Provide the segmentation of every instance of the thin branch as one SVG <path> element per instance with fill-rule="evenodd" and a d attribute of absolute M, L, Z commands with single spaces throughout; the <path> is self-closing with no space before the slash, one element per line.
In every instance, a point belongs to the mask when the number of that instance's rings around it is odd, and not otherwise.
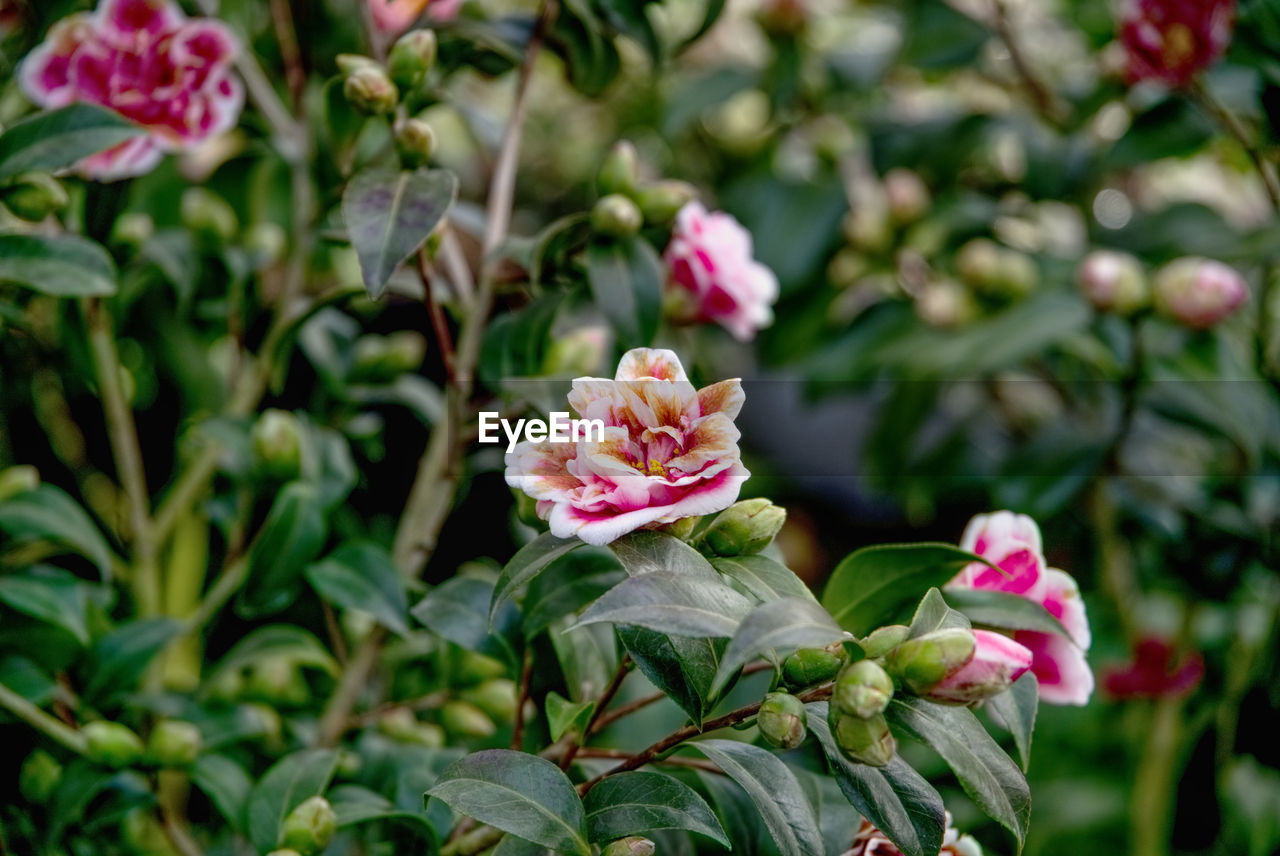
<path fill-rule="evenodd" d="M 419 249 L 415 257 L 417 271 L 424 293 L 424 301 L 430 317 L 437 345 L 440 351 L 447 378 L 452 380 L 455 372 L 455 359 L 452 338 L 442 309 L 434 295 L 430 264 L 424 247 Z"/>
<path fill-rule="evenodd" d="M 1200 106 L 1237 141 L 1244 150 L 1262 179 L 1266 193 L 1274 210 L 1280 213 L 1280 181 L 1272 164 L 1267 161 L 1261 149 L 1237 116 L 1223 104 L 1198 80 L 1193 80 L 1188 87 L 1190 93 Z"/>
<path fill-rule="evenodd" d="M 1013 29 L 1006 0 L 993 0 L 994 11 L 992 23 L 997 34 L 1008 51 L 1015 70 L 1038 112 L 1052 124 L 1061 127 L 1067 118 L 1067 110 L 1053 92 L 1039 77 L 1031 66 Z"/>
<path fill-rule="evenodd" d="M 0 706 L 42 733 L 68 749 L 78 754 L 84 754 L 87 749 L 87 740 L 82 733 L 69 727 L 5 685 L 0 683 Z"/>
<path fill-rule="evenodd" d="M 273 27 L 285 69 L 285 77 L 291 96 L 295 114 L 299 111 L 302 105 L 306 82 L 306 72 L 304 68 L 292 12 L 288 0 L 270 0 L 269 4 L 271 13 Z"/>
<path fill-rule="evenodd" d="M 701 759 L 694 759 L 679 757 L 668 757 L 654 762 L 664 765 L 697 769 L 716 774 L 725 775 L 722 769 L 712 762 Z M 578 754 L 579 758 L 624 760 L 630 757 L 630 753 L 624 750 L 601 748 L 582 748 Z"/>
<path fill-rule="evenodd" d="M 510 745 L 512 749 L 518 750 L 522 748 L 526 724 L 524 710 L 529 699 L 532 680 L 533 666 L 532 651 L 527 647 L 523 654 L 521 674 L 518 686 L 517 702 L 514 717 L 513 731 Z"/>
<path fill-rule="evenodd" d="M 623 656 L 610 682 L 601 693 L 594 710 L 583 731 L 582 740 L 595 733 L 593 729 L 605 709 L 617 694 L 630 671 L 632 661 L 629 654 Z M 560 762 L 561 769 L 568 770 L 574 759 L 581 749 L 582 741 L 576 741 L 569 746 Z"/>
<path fill-rule="evenodd" d="M 350 713 L 355 706 L 361 691 L 365 688 L 388 631 L 380 625 L 371 630 L 344 668 L 338 683 L 322 715 L 313 745 L 317 747 L 333 747 L 349 727 L 351 719 Z"/>

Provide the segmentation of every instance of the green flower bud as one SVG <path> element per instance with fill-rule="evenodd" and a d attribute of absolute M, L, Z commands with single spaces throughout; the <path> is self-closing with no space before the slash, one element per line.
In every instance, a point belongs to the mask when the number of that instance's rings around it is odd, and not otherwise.
<path fill-rule="evenodd" d="M 263 471 L 273 477 L 284 480 L 296 477 L 301 470 L 302 450 L 302 425 L 293 413 L 277 409 L 268 409 L 262 413 L 253 427 L 251 435 L 254 457 Z"/>
<path fill-rule="evenodd" d="M 463 685 L 477 684 L 491 678 L 507 676 L 507 667 L 496 659 L 471 651 L 463 651 L 454 671 L 458 684 Z"/>
<path fill-rule="evenodd" d="M 922 321 L 931 326 L 944 329 L 954 329 L 969 323 L 977 317 L 979 308 L 975 299 L 971 293 L 954 280 L 945 279 L 928 283 L 915 298 L 914 307 L 917 315 Z"/>
<path fill-rule="evenodd" d="M 165 720 L 156 724 L 149 735 L 147 745 L 147 759 L 158 765 L 169 767 L 183 767 L 192 765 L 199 757 L 202 745 L 202 736 L 198 727 L 189 722 L 174 720 Z"/>
<path fill-rule="evenodd" d="M 372 334 L 363 336 L 356 340 L 353 351 L 354 361 L 352 375 L 354 379 L 370 382 L 390 382 L 406 372 L 418 371 L 425 356 L 427 346 L 426 341 L 420 334 L 412 331 L 398 331 L 385 336 Z"/>
<path fill-rule="evenodd" d="M 670 535 L 681 540 L 686 541 L 692 536 L 701 519 L 701 516 L 688 517 L 680 518 L 670 523 L 656 527 L 656 530 Z"/>
<path fill-rule="evenodd" d="M 833 705 L 830 709 L 829 723 L 836 742 L 846 756 L 853 761 L 877 767 L 884 767 L 892 760 L 897 748 L 897 743 L 883 715 L 878 713 L 867 719 L 842 713 Z"/>
<path fill-rule="evenodd" d="M 783 678 L 787 686 L 796 689 L 802 689 L 831 680 L 848 660 L 848 653 L 840 642 L 825 648 L 806 648 L 798 650 L 784 660 L 782 668 Z"/>
<path fill-rule="evenodd" d="M 331 804 L 322 796 L 316 795 L 305 800 L 294 808 L 286 817 L 282 825 L 279 844 L 285 848 L 291 848 L 306 856 L 320 852 L 328 845 L 337 829 L 337 817 Z"/>
<path fill-rule="evenodd" d="M 542 367 L 543 375 L 578 377 L 598 374 L 610 341 L 607 329 L 602 326 L 589 326 L 579 328 L 562 336 L 555 337 L 549 345 Z"/>
<path fill-rule="evenodd" d="M 339 749 L 335 769 L 335 775 L 341 778 L 351 779 L 359 775 L 364 765 L 362 756 L 357 752 L 346 749 Z"/>
<path fill-rule="evenodd" d="M 269 852 L 266 856 L 304 856 L 299 851 L 291 848 L 281 848 Z"/>
<path fill-rule="evenodd" d="M 978 238 L 968 242 L 960 248 L 955 257 L 954 264 L 956 272 L 966 284 L 980 291 L 987 289 L 998 278 L 1002 252 L 1001 247 L 990 239 Z"/>
<path fill-rule="evenodd" d="M 632 836 L 611 842 L 602 852 L 602 856 L 653 856 L 656 846 L 652 840 L 637 836 Z"/>
<path fill-rule="evenodd" d="M 254 263 L 259 267 L 265 267 L 275 264 L 283 259 L 288 248 L 288 238 L 284 229 L 278 224 L 270 222 L 261 222 L 255 224 L 247 230 L 243 238 L 245 247 L 255 258 Z"/>
<path fill-rule="evenodd" d="M 1098 311 L 1129 315 L 1149 305 L 1151 299 L 1150 288 L 1142 261 L 1131 254 L 1112 250 L 1096 250 L 1083 259 L 1077 271 L 1077 282 L 1083 294 Z"/>
<path fill-rule="evenodd" d="M 520 490 L 513 488 L 512 492 L 515 502 L 515 508 L 517 519 L 523 524 L 540 532 L 548 530 L 548 523 L 537 515 L 537 500 Z"/>
<path fill-rule="evenodd" d="M 279 713 L 272 707 L 265 704 L 255 703 L 246 703 L 244 707 L 245 714 L 250 724 L 250 728 L 260 736 L 263 742 L 269 746 L 273 746 L 280 743 L 283 732 L 283 720 Z"/>
<path fill-rule="evenodd" d="M 860 641 L 860 645 L 868 658 L 873 659 L 883 657 L 908 638 L 910 630 L 907 625 L 888 625 L 877 629 Z"/>
<path fill-rule="evenodd" d="M 865 201 L 846 215 L 842 223 L 843 234 L 850 245 L 856 249 L 871 255 L 878 255 L 889 249 L 893 237 L 886 203 L 882 200 L 877 199 Z"/>
<path fill-rule="evenodd" d="M 893 695 L 894 687 L 892 680 L 882 667 L 871 660 L 861 660 L 845 667 L 836 678 L 830 703 L 844 714 L 867 718 L 883 712 Z"/>
<path fill-rule="evenodd" d="M 305 705 L 310 697 L 310 690 L 300 669 L 292 659 L 286 656 L 269 656 L 256 661 L 250 669 L 246 685 L 246 693 L 268 704 L 296 707 Z"/>
<path fill-rule="evenodd" d="M 945 628 L 905 641 L 892 650 L 886 658 L 886 669 L 897 679 L 917 694 L 925 694 L 948 676 L 961 668 L 972 659 L 977 643 L 972 631 L 961 628 Z"/>
<path fill-rule="evenodd" d="M 757 553 L 768 546 L 785 522 L 786 511 L 765 498 L 756 498 L 737 502 L 719 515 L 703 538 L 703 543 L 713 554 L 721 556 L 735 556 Z"/>
<path fill-rule="evenodd" d="M 183 192 L 180 205 L 180 213 L 183 224 L 199 237 L 217 243 L 226 243 L 232 240 L 239 230 L 238 218 L 230 205 L 219 195 L 203 187 L 192 187 Z"/>
<path fill-rule="evenodd" d="M 206 697 L 212 701 L 230 703 L 239 699 L 244 689 L 244 677 L 240 669 L 228 669 L 218 672 L 207 684 L 204 691 Z"/>
<path fill-rule="evenodd" d="M 45 172 L 27 172 L 17 176 L 0 192 L 4 205 L 16 216 L 26 221 L 39 222 L 65 208 L 69 202 L 67 191 L 57 179 Z"/>
<path fill-rule="evenodd" d="M 113 243 L 131 246 L 136 248 L 142 246 L 154 235 L 155 229 L 154 221 L 149 214 L 141 212 L 126 212 L 117 218 L 111 234 L 111 239 Z"/>
<path fill-rule="evenodd" d="M 337 56 L 335 61 L 338 69 L 344 75 L 348 75 L 360 68 L 372 67 L 376 68 L 380 67 L 378 62 L 367 56 L 349 53 L 342 53 Z"/>
<path fill-rule="evenodd" d="M 19 790 L 24 799 L 33 804 L 43 804 L 47 802 L 61 780 L 62 767 L 54 757 L 42 750 L 34 750 L 24 761 L 20 771 L 19 782 Z"/>
<path fill-rule="evenodd" d="M 388 56 L 387 69 L 392 80 L 404 93 L 417 89 L 436 60 L 437 40 L 435 32 L 430 29 L 417 29 L 409 32 L 400 37 L 392 47 Z"/>
<path fill-rule="evenodd" d="M 428 123 L 420 119 L 411 118 L 404 121 L 396 131 L 395 144 L 403 166 L 407 169 L 415 169 L 428 163 L 436 149 L 436 138 L 433 130 Z"/>
<path fill-rule="evenodd" d="M 767 693 L 763 700 L 757 716 L 757 726 L 762 736 L 771 744 L 782 749 L 792 749 L 802 744 L 807 734 L 806 723 L 806 713 L 804 705 L 796 696 L 783 692 Z"/>
<path fill-rule="evenodd" d="M 884 177 L 884 187 L 891 219 L 896 225 L 902 226 L 914 223 L 927 213 L 932 201 L 928 188 L 918 174 L 910 170 L 900 168 L 889 171 Z"/>
<path fill-rule="evenodd" d="M 1014 300 L 1023 298 L 1033 292 L 1039 285 L 1040 274 L 1034 260 L 1026 254 L 1010 250 L 1003 253 L 1001 257 L 1000 273 L 989 292 L 994 298 Z"/>
<path fill-rule="evenodd" d="M 87 742 L 85 756 L 95 763 L 117 769 L 129 767 L 141 759 L 144 749 L 142 741 L 136 733 L 122 724 L 101 720 L 87 723 L 81 731 Z"/>
<path fill-rule="evenodd" d="M 39 486 L 40 481 L 39 472 L 35 467 L 27 465 L 19 465 L 0 470 L 0 503 L 19 494 L 34 490 Z"/>
<path fill-rule="evenodd" d="M 624 140 L 615 143 L 602 165 L 597 175 L 597 186 L 601 195 L 620 194 L 630 196 L 635 192 L 638 179 L 638 156 L 634 145 L 628 141 Z"/>
<path fill-rule="evenodd" d="M 643 224 L 643 216 L 639 207 L 629 198 L 620 194 L 610 194 L 599 199 L 591 211 L 591 224 L 593 229 L 600 233 L 615 237 L 628 237 L 636 234 Z"/>
<path fill-rule="evenodd" d="M 448 732 L 456 736 L 481 739 L 491 737 L 497 731 L 493 721 L 481 710 L 469 702 L 461 700 L 454 700 L 445 704 L 440 712 L 441 722 Z"/>
<path fill-rule="evenodd" d="M 344 85 L 344 95 L 348 101 L 357 110 L 368 115 L 379 116 L 391 113 L 395 108 L 399 100 L 399 92 L 385 70 L 375 65 L 364 65 L 354 69 L 347 75 Z"/>
<path fill-rule="evenodd" d="M 636 198 L 645 222 L 654 225 L 667 225 L 671 223 L 682 208 L 697 197 L 697 191 L 690 183 L 676 180 L 663 180 L 650 185 L 638 191 Z"/>
<path fill-rule="evenodd" d="M 460 697 L 473 704 L 493 719 L 504 722 L 513 720 L 518 702 L 518 688 L 515 682 L 507 677 L 490 679 L 475 687 L 463 691 Z"/>
<path fill-rule="evenodd" d="M 177 853 L 154 812 L 144 808 L 136 808 L 126 813 L 122 820 L 120 829 L 121 839 L 128 848 L 127 852 L 147 856 L 176 856 Z"/>

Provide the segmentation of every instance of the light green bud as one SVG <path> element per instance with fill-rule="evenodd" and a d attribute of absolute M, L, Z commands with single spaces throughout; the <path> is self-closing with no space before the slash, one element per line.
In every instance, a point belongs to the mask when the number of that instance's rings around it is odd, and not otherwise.
<path fill-rule="evenodd" d="M 495 720 L 505 722 L 513 720 L 518 702 L 518 688 L 515 682 L 509 678 L 501 677 L 487 680 L 477 686 L 464 690 L 461 695 L 464 700 L 470 702 Z"/>
<path fill-rule="evenodd" d="M 331 804 L 322 796 L 317 795 L 304 800 L 287 815 L 281 827 L 280 844 L 285 848 L 291 848 L 306 856 L 318 853 L 327 847 L 337 829 L 337 816 Z"/>
<path fill-rule="evenodd" d="M 884 711 L 893 695 L 894 689 L 893 681 L 881 666 L 871 660 L 861 660 L 845 667 L 836 678 L 831 703 L 843 713 L 864 718 L 868 718 Z"/>
<path fill-rule="evenodd" d="M 354 69 L 347 75 L 344 85 L 344 95 L 348 101 L 357 110 L 368 115 L 378 116 L 390 114 L 395 108 L 399 100 L 399 93 L 395 84 L 381 67 L 374 65 L 363 65 Z"/>
<path fill-rule="evenodd" d="M 436 150 L 436 137 L 434 131 L 426 121 L 414 117 L 404 121 L 396 131 L 395 144 L 403 166 L 407 169 L 415 169 L 428 163 Z"/>
<path fill-rule="evenodd" d="M 690 183 L 677 180 L 662 180 L 640 189 L 635 196 L 646 223 L 653 225 L 667 225 L 673 222 L 681 209 L 697 197 L 697 191 Z"/>
<path fill-rule="evenodd" d="M 918 694 L 924 694 L 950 675 L 961 668 L 972 659 L 976 646 L 976 640 L 971 630 L 960 628 L 945 628 L 905 641 L 893 649 L 887 656 L 885 665 L 888 672 L 914 692 Z"/>
<path fill-rule="evenodd" d="M 829 722 L 836 743 L 850 760 L 876 767 L 886 766 L 896 753 L 897 743 L 883 715 L 879 713 L 867 718 L 844 714 L 832 705 L 830 709 Z"/>
<path fill-rule="evenodd" d="M 703 543 L 713 554 L 721 556 L 735 556 L 757 553 L 767 547 L 785 523 L 786 511 L 765 498 L 756 498 L 737 502 L 719 515 L 704 536 Z"/>
<path fill-rule="evenodd" d="M 440 712 L 441 723 L 448 732 L 459 737 L 484 739 L 493 736 L 496 730 L 493 720 L 475 705 L 459 699 L 450 701 L 443 706 Z"/>
<path fill-rule="evenodd" d="M 602 856 L 653 856 L 656 846 L 654 842 L 646 838 L 634 836 L 617 840 L 609 844 L 602 852 Z"/>
<path fill-rule="evenodd" d="M 380 67 L 379 63 L 375 60 L 367 56 L 349 53 L 343 53 L 337 55 L 335 62 L 340 72 L 344 75 L 348 75 L 360 68 L 371 67 L 377 68 Z"/>
<path fill-rule="evenodd" d="M 757 716 L 757 726 L 762 736 L 771 744 L 782 749 L 792 749 L 802 744 L 807 734 L 806 721 L 806 713 L 804 705 L 796 696 L 783 692 L 774 692 L 766 695 L 763 700 Z"/>
<path fill-rule="evenodd" d="M 910 631 L 909 627 L 905 625 L 888 625 L 877 629 L 859 642 L 868 658 L 873 659 L 883 657 L 908 638 Z"/>
<path fill-rule="evenodd" d="M 230 205 L 220 195 L 203 187 L 191 187 L 183 192 L 180 205 L 180 213 L 183 224 L 199 237 L 217 243 L 226 243 L 232 240 L 239 230 L 238 218 Z"/>
<path fill-rule="evenodd" d="M 147 758 L 150 762 L 167 767 L 185 767 L 194 764 L 199 757 L 202 745 L 202 734 L 197 726 L 189 722 L 174 720 L 165 720 L 156 724 L 149 735 L 147 745 Z"/>
<path fill-rule="evenodd" d="M 86 747 L 85 756 L 93 762 L 116 769 L 121 769 L 134 765 L 142 758 L 144 750 L 142 741 L 136 733 L 122 724 L 103 720 L 86 723 L 81 732 L 86 739 Z"/>
<path fill-rule="evenodd" d="M 437 52 L 437 40 L 435 32 L 430 29 L 417 29 L 409 32 L 400 37 L 390 50 L 388 57 L 387 70 L 393 82 L 404 92 L 409 92 L 415 89 L 422 83 L 435 61 Z"/>
<path fill-rule="evenodd" d="M 8 209 L 17 217 L 32 222 L 40 222 L 48 216 L 64 209 L 69 204 L 69 198 L 66 190 L 58 180 L 46 172 L 28 172 L 19 175 L 12 179 L 6 188 L 0 189 L 0 198 Z"/>
<path fill-rule="evenodd" d="M 591 212 L 591 224 L 593 229 L 600 233 L 615 237 L 629 237 L 637 234 L 643 224 L 643 216 L 639 207 L 629 198 L 620 194 L 611 194 L 598 199 Z"/>
<path fill-rule="evenodd" d="M 24 761 L 19 774 L 19 790 L 24 799 L 33 804 L 43 804 L 47 802 L 60 782 L 62 774 L 62 765 L 48 753 L 42 750 L 34 750 Z"/>
<path fill-rule="evenodd" d="M 302 451 L 302 426 L 297 417 L 291 412 L 272 408 L 263 412 L 254 425 L 251 435 L 254 456 L 263 471 L 274 477 L 286 480 L 297 476 L 301 469 Z"/>
<path fill-rule="evenodd" d="M 831 680 L 848 660 L 848 653 L 840 642 L 825 648 L 809 648 L 799 649 L 784 660 L 782 668 L 784 680 L 787 686 L 796 689 L 803 689 Z"/>
<path fill-rule="evenodd" d="M 0 471 L 0 503 L 14 496 L 37 489 L 40 482 L 39 472 L 35 467 L 27 465 L 16 465 Z"/>
<path fill-rule="evenodd" d="M 638 179 L 638 156 L 634 145 L 628 141 L 624 140 L 615 143 L 603 163 L 597 175 L 597 188 L 602 195 L 619 194 L 630 196 L 635 192 Z"/>

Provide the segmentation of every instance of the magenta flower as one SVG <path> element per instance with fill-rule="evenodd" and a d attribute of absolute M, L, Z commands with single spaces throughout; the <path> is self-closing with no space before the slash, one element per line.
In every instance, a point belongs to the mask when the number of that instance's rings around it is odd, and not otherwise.
<path fill-rule="evenodd" d="M 105 105 L 147 129 L 149 133 L 92 156 L 77 165 L 78 173 L 104 182 L 143 174 L 157 166 L 164 153 L 188 148 L 234 126 L 243 105 L 243 87 L 230 71 L 238 46 L 222 23 L 209 19 L 189 20 L 167 0 L 104 0 L 95 12 L 74 14 L 54 24 L 43 42 L 25 58 L 18 75 L 25 94 L 43 108 L 59 108 L 78 101 Z"/>
<path fill-rule="evenodd" d="M 1038 679 L 1040 698 L 1047 703 L 1081 705 L 1088 703 L 1094 687 L 1094 679 L 1085 655 L 1091 644 L 1091 634 L 1083 602 L 1074 579 L 1063 571 L 1048 567 L 1043 555 L 1039 528 L 1031 518 L 1005 511 L 975 517 L 966 528 L 960 547 L 993 562 L 999 570 L 977 563 L 970 564 L 948 583 L 947 587 L 963 587 L 1010 592 L 1043 605 L 1066 629 L 1068 636 L 1021 630 L 1014 633 L 1013 640 L 1032 654 L 1031 670 Z"/>
<path fill-rule="evenodd" d="M 985 630 L 974 630 L 975 647 L 972 659 L 957 671 L 952 673 L 926 693 L 929 700 L 952 704 L 968 704 L 988 698 L 1006 690 L 1019 678 L 1032 667 L 1033 653 L 1015 640 L 1001 634 Z"/>
<path fill-rule="evenodd" d="M 716 322 L 725 327 L 735 338 L 744 341 L 752 339 L 757 331 L 773 322 L 771 307 L 780 292 L 777 278 L 769 268 L 753 259 L 752 236 L 735 218 L 724 212 L 709 212 L 698 202 L 689 202 L 678 213 L 671 241 L 664 254 L 672 282 L 688 307 L 687 320 Z"/>
<path fill-rule="evenodd" d="M 1177 656 L 1174 648 L 1167 640 L 1150 636 L 1139 640 L 1134 648 L 1133 661 L 1129 664 L 1108 669 L 1103 674 L 1103 685 L 1109 695 L 1118 699 L 1147 699 L 1183 696 L 1193 691 L 1203 678 L 1205 667 L 1203 656 L 1194 651 Z"/>
<path fill-rule="evenodd" d="M 868 821 L 864 820 L 853 841 L 852 847 L 840 856 L 902 856 L 901 852 L 887 837 L 883 832 Z M 976 840 L 968 835 L 962 835 L 953 827 L 951 813 L 945 812 L 945 832 L 939 856 L 982 856 L 982 849 Z"/>
<path fill-rule="evenodd" d="M 506 481 L 537 500 L 537 514 L 549 522 L 551 533 L 562 538 L 577 536 L 589 544 L 604 545 L 631 531 L 723 510 L 735 501 L 748 472 L 741 462 L 738 447 L 739 432 L 733 421 L 745 400 L 739 380 L 726 380 L 695 391 L 674 352 L 641 348 L 626 352 L 613 380 L 586 377 L 575 379 L 568 401 L 582 419 L 604 422 L 603 439 L 588 438 L 584 431 L 576 443 L 523 441 L 506 455 Z"/>
<path fill-rule="evenodd" d="M 462 0 L 368 0 L 368 6 L 377 29 L 384 34 L 392 37 L 397 36 L 409 29 L 425 13 L 435 21 L 446 22 L 452 20 L 457 14 L 462 4 Z"/>
<path fill-rule="evenodd" d="M 1158 80 L 1173 86 L 1182 86 L 1224 54 L 1230 42 L 1235 18 L 1235 0 L 1126 0 L 1121 17 L 1119 38 L 1127 53 L 1127 75 L 1131 81 Z"/>
<path fill-rule="evenodd" d="M 1209 329 L 1232 314 L 1248 300 L 1249 289 L 1242 276 L 1233 268 L 1220 262 L 1198 257 L 1184 257 L 1169 263 L 1157 272 L 1153 286 L 1154 302 L 1157 310 L 1186 326 L 1197 329 Z"/>

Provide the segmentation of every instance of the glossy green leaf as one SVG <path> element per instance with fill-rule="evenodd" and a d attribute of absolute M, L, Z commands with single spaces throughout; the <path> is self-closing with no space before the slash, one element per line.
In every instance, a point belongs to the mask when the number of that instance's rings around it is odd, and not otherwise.
<path fill-rule="evenodd" d="M 402 810 L 381 794 L 359 785 L 346 784 L 332 788 L 327 795 L 337 817 L 337 827 L 342 828 L 382 820 L 392 820 L 405 822 L 425 832 L 432 828 L 424 813 Z"/>
<path fill-rule="evenodd" d="M 324 749 L 307 749 L 290 754 L 272 766 L 252 790 L 246 804 L 245 827 L 249 840 L 258 851 L 263 853 L 273 850 L 278 845 L 283 821 L 292 809 L 309 797 L 323 794 L 336 768 L 337 751 Z"/>
<path fill-rule="evenodd" d="M 957 627 L 967 629 L 971 629 L 971 624 L 964 614 L 948 606 L 940 591 L 936 588 L 931 588 L 921 600 L 913 616 L 909 626 L 909 638 L 916 638 L 940 629 Z"/>
<path fill-rule="evenodd" d="M 114 262 L 102 246 L 90 240 L 74 235 L 52 235 L 1 234 L 0 239 L 0 282 L 11 282 L 46 295 L 61 297 L 108 296 L 116 293 L 117 274 Z"/>
<path fill-rule="evenodd" d="M 674 636 L 639 627 L 625 626 L 617 628 L 617 635 L 644 675 L 659 689 L 665 693 L 696 723 L 701 723 L 714 705 L 715 697 L 710 691 L 728 640 L 721 638 Z"/>
<path fill-rule="evenodd" d="M 638 347 L 648 345 L 655 335 L 661 312 L 661 291 L 665 275 L 658 255 L 645 239 L 637 236 L 604 242 L 593 242 L 587 250 L 588 281 L 595 301 L 610 322 L 624 347 Z"/>
<path fill-rule="evenodd" d="M 493 621 L 499 610 L 516 592 L 520 587 L 526 585 L 558 558 L 584 545 L 578 538 L 562 539 L 545 533 L 521 548 L 504 567 L 493 589 L 492 601 L 489 610 L 489 621 Z"/>
<path fill-rule="evenodd" d="M 161 618 L 147 618 L 121 625 L 97 641 L 91 650 L 85 670 L 86 679 L 81 692 L 87 698 L 100 702 L 132 690 L 149 663 L 180 630 L 181 626 L 177 621 Z"/>
<path fill-rule="evenodd" d="M 319 494 L 314 486 L 301 482 L 291 482 L 284 487 L 276 498 L 257 538 L 250 556 L 246 582 L 237 604 L 237 612 L 246 617 L 255 617 L 279 611 L 294 601 L 305 566 L 319 553 L 327 537 L 328 525 Z"/>
<path fill-rule="evenodd" d="M 448 767 L 427 794 L 448 804 L 454 811 L 527 840 L 558 851 L 589 856 L 591 848 L 586 839 L 584 808 L 574 787 L 566 776 L 555 764 L 533 755 L 509 750 L 491 749 L 469 755 Z"/>
<path fill-rule="evenodd" d="M 54 171 L 70 167 L 83 159 L 147 133 L 144 129 L 105 107 L 87 103 L 76 103 L 59 109 L 40 113 L 13 124 L 0 135 L 0 181 L 29 170 Z"/>
<path fill-rule="evenodd" d="M 338 673 L 338 664 L 316 637 L 310 632 L 298 626 L 289 624 L 273 624 L 254 629 L 237 642 L 221 659 L 209 675 L 209 682 L 216 682 L 223 674 L 243 669 L 263 659 L 286 658 L 296 664 L 317 667 L 332 675 Z"/>
<path fill-rule="evenodd" d="M 252 787 L 252 782 L 244 768 L 226 755 L 206 754 L 199 758 L 191 771 L 192 782 L 206 794 L 228 824 L 237 832 L 242 831 L 245 814 L 245 805 Z"/>
<path fill-rule="evenodd" d="M 812 599 L 789 597 L 760 604 L 743 619 L 726 650 L 713 685 L 713 692 L 719 692 L 738 670 L 757 657 L 773 650 L 788 652 L 801 647 L 823 647 L 844 637 L 845 633 L 826 610 Z"/>
<path fill-rule="evenodd" d="M 717 571 L 746 593 L 763 602 L 785 598 L 805 598 L 816 601 L 815 597 L 803 580 L 783 564 L 762 555 L 748 555 L 732 557 L 714 557 L 709 560 Z"/>
<path fill-rule="evenodd" d="M 552 690 L 547 694 L 545 704 L 548 727 L 552 741 L 557 741 L 565 734 L 571 731 L 584 732 L 596 708 L 595 701 L 571 702 Z"/>
<path fill-rule="evenodd" d="M 402 635 L 408 632 L 407 616 L 408 602 L 403 578 L 396 569 L 387 551 L 376 544 L 358 541 L 345 543 L 323 560 L 308 567 L 305 572 L 306 579 L 325 600 L 342 608 L 360 610 L 372 615 L 387 628 Z"/>
<path fill-rule="evenodd" d="M 715 815 L 700 795 L 687 785 L 665 774 L 646 771 L 637 771 L 619 774 L 605 779 L 589 791 L 584 801 L 588 835 L 591 841 L 602 844 L 632 835 L 645 836 L 652 831 L 662 829 L 683 829 L 701 834 L 727 847 L 729 840 Z"/>
<path fill-rule="evenodd" d="M 1012 734 L 1018 754 L 1021 767 L 1024 772 L 1029 768 L 1031 745 L 1039 699 L 1038 682 L 1034 674 L 1027 672 L 1006 691 L 986 701 L 986 706 L 997 720 Z"/>
<path fill-rule="evenodd" d="M 631 533 L 609 544 L 609 548 L 618 558 L 629 575 L 636 576 L 656 572 L 667 572 L 712 581 L 719 581 L 714 568 L 703 555 L 680 539 L 668 534 L 646 530 Z"/>
<path fill-rule="evenodd" d="M 1050 634 L 1069 635 L 1059 621 L 1040 604 L 1008 592 L 962 588 L 948 588 L 943 596 L 950 606 L 966 615 L 972 624 L 1006 630 L 1031 630 Z"/>
<path fill-rule="evenodd" d="M 20 612 L 64 629 L 83 645 L 88 645 L 90 638 L 87 622 L 88 599 L 85 581 L 61 569 L 40 565 L 16 573 L 0 575 L 0 601 Z"/>
<path fill-rule="evenodd" d="M 473 577 L 455 577 L 436 587 L 412 609 L 413 616 L 432 631 L 466 649 L 476 651 L 514 665 L 516 660 L 515 650 L 510 638 L 519 619 L 518 612 L 512 603 L 501 605 L 492 620 L 487 608 L 493 601 L 494 583 Z"/>
<path fill-rule="evenodd" d="M 559 619 L 576 612 L 592 602 L 627 576 L 613 555 L 600 549 L 589 548 L 569 552 L 552 563 L 530 582 L 523 604 L 523 629 L 527 637 L 535 636 Z"/>
<path fill-rule="evenodd" d="M 661 571 L 629 577 L 601 597 L 584 612 L 578 623 L 585 624 L 608 622 L 618 625 L 631 625 L 673 635 L 703 637 L 728 637 L 735 633 L 741 620 L 751 608 L 751 601 L 721 582 L 693 578 L 674 572 Z"/>
<path fill-rule="evenodd" d="M 18 543 L 26 543 L 39 540 L 47 541 L 66 546 L 89 559 L 95 564 L 104 580 L 110 576 L 112 553 L 100 531 L 83 508 L 62 490 L 52 485 L 42 484 L 34 490 L 22 492 L 0 503 L 0 529 Z"/>

